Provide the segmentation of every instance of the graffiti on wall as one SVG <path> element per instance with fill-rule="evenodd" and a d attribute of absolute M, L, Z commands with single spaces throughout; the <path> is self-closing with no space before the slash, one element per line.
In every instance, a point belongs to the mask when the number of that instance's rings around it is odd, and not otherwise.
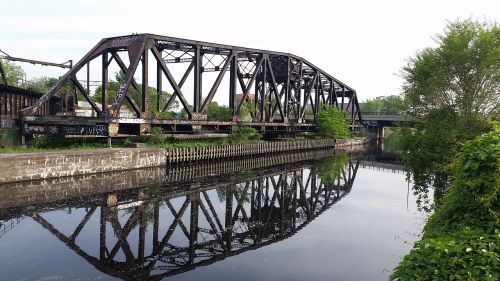
<path fill-rule="evenodd" d="M 25 123 L 23 127 L 24 134 L 41 134 L 64 135 L 84 135 L 107 136 L 108 134 L 108 128 L 107 124 L 85 125 L 51 125 L 47 126 L 27 124 Z"/>

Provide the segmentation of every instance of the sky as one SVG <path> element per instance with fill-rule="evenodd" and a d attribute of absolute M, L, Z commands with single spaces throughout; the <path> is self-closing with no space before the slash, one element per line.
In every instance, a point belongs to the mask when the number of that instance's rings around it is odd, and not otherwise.
<path fill-rule="evenodd" d="M 0 0 L 0 49 L 12 56 L 56 62 L 62 62 L 72 59 L 75 63 L 103 38 L 138 33 L 150 33 L 182 38 L 291 53 L 306 59 L 356 90 L 360 101 L 375 97 L 400 94 L 403 80 L 400 76 L 400 70 L 417 51 L 427 47 L 435 46 L 434 36 L 444 31 L 447 22 L 470 17 L 481 20 L 500 21 L 500 1 L 495 0 L 453 1 L 448 0 L 390 1 L 386 0 L 372 1 L 351 0 L 345 1 L 312 0 L 304 1 L 273 1 L 269 0 L 237 1 L 226 0 L 198 1 L 155 1 L 57 0 L 26 0 L 20 1 Z M 55 68 L 20 64 L 25 69 L 28 79 L 41 76 L 61 76 L 65 70 Z"/>

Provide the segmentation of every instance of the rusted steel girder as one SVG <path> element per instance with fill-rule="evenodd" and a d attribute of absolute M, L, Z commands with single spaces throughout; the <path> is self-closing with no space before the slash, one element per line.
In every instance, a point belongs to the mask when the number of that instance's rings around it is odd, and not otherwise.
<path fill-rule="evenodd" d="M 130 104 L 137 118 L 149 118 L 151 110 L 148 91 L 149 71 L 149 63 L 156 62 L 157 111 L 167 111 L 178 99 L 189 120 L 203 120 L 209 105 L 216 93 L 220 89 L 227 72 L 229 72 L 228 103 L 235 121 L 241 120 L 241 108 L 246 103 L 250 103 L 252 122 L 296 123 L 314 123 L 320 110 L 325 105 L 334 105 L 345 111 L 353 119 L 362 120 L 356 91 L 306 60 L 292 54 L 218 44 L 149 34 L 135 34 L 128 36 L 116 37 L 103 39 L 89 52 L 44 95 L 32 106 L 21 111 L 24 116 L 35 115 L 38 109 L 66 83 L 72 83 L 91 105 L 99 118 L 118 118 L 124 99 Z M 87 89 L 81 86 L 76 78 L 77 73 L 94 60 L 101 64 L 102 74 L 102 106 L 98 108 Z M 124 79 L 113 102 L 108 105 L 108 66 L 114 61 L 124 73 Z M 170 100 L 160 105 L 163 86 L 165 77 L 173 90 Z M 183 64 L 187 65 L 181 79 L 176 81 L 170 69 L 172 64 Z M 204 79 L 204 72 L 219 72 L 213 83 L 208 84 Z M 193 75 L 193 86 L 189 93 L 182 89 L 189 75 Z M 131 97 L 130 86 L 141 95 L 140 104 Z M 133 77 L 137 73 L 141 72 L 142 85 L 138 84 Z M 120 57 L 119 53 L 125 53 L 128 57 L 128 67 Z M 210 88 L 206 97 L 202 96 L 202 88 L 206 85 Z M 188 94 L 193 96 L 191 105 L 186 98 Z M 346 107 L 345 99 L 350 100 Z M 341 97 L 341 103 L 337 100 Z"/>

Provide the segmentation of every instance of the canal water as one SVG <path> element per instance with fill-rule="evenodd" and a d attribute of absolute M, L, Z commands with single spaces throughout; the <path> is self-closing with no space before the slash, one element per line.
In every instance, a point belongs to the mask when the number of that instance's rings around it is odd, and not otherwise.
<path fill-rule="evenodd" d="M 370 149 L 363 152 L 326 152 L 304 153 L 288 157 L 275 156 L 222 163 L 202 163 L 166 169 L 158 168 L 112 174 L 22 183 L 0 186 L 0 280 L 288 280 L 386 280 L 401 258 L 409 252 L 414 241 L 418 239 L 426 216 L 418 210 L 397 156 L 377 149 Z"/>

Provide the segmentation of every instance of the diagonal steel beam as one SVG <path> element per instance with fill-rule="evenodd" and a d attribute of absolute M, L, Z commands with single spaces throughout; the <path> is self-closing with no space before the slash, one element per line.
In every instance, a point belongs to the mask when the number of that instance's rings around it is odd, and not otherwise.
<path fill-rule="evenodd" d="M 183 75 L 178 85 L 181 89 L 188 77 L 195 65 L 195 62 L 191 62 L 187 69 Z M 175 91 L 169 98 L 166 103 L 163 109 L 163 111 L 166 111 L 172 104 L 175 100 L 175 98 L 177 94 Z"/>
<path fill-rule="evenodd" d="M 253 84 L 255 81 L 259 71 L 258 70 L 261 66 L 263 62 L 264 58 L 260 56 L 259 60 L 256 65 L 254 73 L 253 72 L 252 76 L 245 87 L 246 91 L 244 91 L 243 96 L 238 105 L 236 109 L 236 115 L 239 115 L 241 107 L 244 101 L 246 101 L 248 97 L 249 91 L 253 85 Z"/>
<path fill-rule="evenodd" d="M 97 112 L 98 116 L 102 116 L 102 112 L 92 99 L 90 97 L 87 91 L 76 78 L 77 77 L 72 77 L 71 80 L 72 82 L 76 87 L 82 94 L 86 100 L 90 103 L 91 107 Z"/>
<path fill-rule="evenodd" d="M 189 105 L 182 92 L 180 88 L 164 61 L 161 55 L 156 46 L 151 47 L 152 52 L 160 66 L 174 90 L 174 94 L 176 94 L 181 102 L 188 115 L 189 119 L 192 119 L 192 111 L 189 107 Z"/>
<path fill-rule="evenodd" d="M 199 113 L 203 114 L 207 111 L 209 103 L 211 102 L 229 66 L 231 62 L 231 61 L 235 55 L 235 51 L 232 51 L 230 55 L 227 58 L 223 67 L 220 71 L 207 97 L 203 103 L 201 108 Z"/>

